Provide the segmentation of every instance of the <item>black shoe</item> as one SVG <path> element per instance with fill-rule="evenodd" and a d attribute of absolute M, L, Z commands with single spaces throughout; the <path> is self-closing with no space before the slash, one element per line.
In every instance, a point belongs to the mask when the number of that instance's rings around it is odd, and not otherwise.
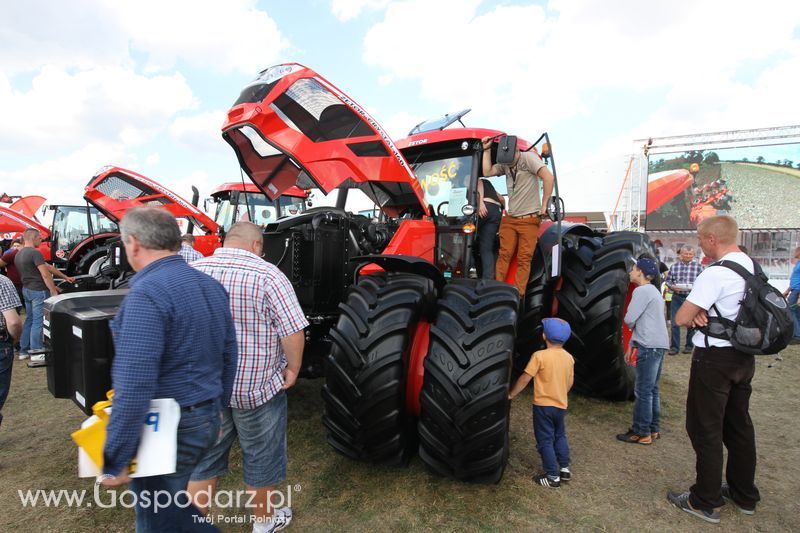
<path fill-rule="evenodd" d="M 667 353 L 667 355 L 674 355 L 678 354 L 678 350 L 676 349 L 670 349 Z"/>
<path fill-rule="evenodd" d="M 725 500 L 730 503 L 740 512 L 746 515 L 754 515 L 755 511 L 755 506 L 751 507 L 742 505 L 738 503 L 732 498 L 729 485 L 726 483 L 724 483 L 721 488 L 722 495 Z"/>
<path fill-rule="evenodd" d="M 550 478 L 547 474 L 540 474 L 542 475 L 535 476 L 534 479 L 535 482 L 540 485 L 547 488 L 551 488 L 555 489 L 560 488 L 561 482 L 560 484 L 560 479 L 555 479 Z"/>
<path fill-rule="evenodd" d="M 685 492 L 681 493 L 670 491 L 667 495 L 668 501 L 680 509 L 705 521 L 716 524 L 720 522 L 720 514 L 718 510 L 714 509 L 709 511 L 696 509 L 691 506 L 689 500 L 690 492 Z"/>
<path fill-rule="evenodd" d="M 571 472 L 568 467 L 564 467 L 562 468 L 561 468 L 559 473 L 561 482 L 568 482 L 570 481 L 572 477 Z"/>
<path fill-rule="evenodd" d="M 693 351 L 693 347 L 684 347 L 683 351 L 681 352 L 684 354 L 691 354 Z"/>
<path fill-rule="evenodd" d="M 647 435 L 643 437 L 638 435 L 633 429 L 629 429 L 626 433 L 616 435 L 616 439 L 628 443 L 633 443 L 645 445 L 648 445 L 652 444 L 652 439 L 651 435 Z"/>

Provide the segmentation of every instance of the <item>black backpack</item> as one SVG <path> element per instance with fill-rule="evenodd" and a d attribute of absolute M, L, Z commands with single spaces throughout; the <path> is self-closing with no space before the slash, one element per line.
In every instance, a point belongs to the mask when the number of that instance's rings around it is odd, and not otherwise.
<path fill-rule="evenodd" d="M 788 304 L 780 291 L 769 284 L 767 277 L 758 263 L 753 261 L 755 274 L 751 274 L 747 269 L 735 262 L 728 260 L 721 260 L 709 266 L 722 266 L 734 271 L 745 280 L 745 289 L 739 312 L 734 321 L 718 316 L 709 316 L 708 326 L 700 329 L 706 336 L 729 340 L 735 349 L 748 354 L 774 354 L 782 350 L 787 346 L 793 335 L 794 325 Z M 714 304 L 713 308 L 719 316 L 719 311 Z"/>

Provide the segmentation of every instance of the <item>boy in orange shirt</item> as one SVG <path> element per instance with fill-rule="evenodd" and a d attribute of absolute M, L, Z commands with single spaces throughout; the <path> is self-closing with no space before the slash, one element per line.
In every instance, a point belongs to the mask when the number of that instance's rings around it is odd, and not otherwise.
<path fill-rule="evenodd" d="M 508 395 L 510 401 L 523 390 L 531 380 L 535 378 L 533 405 L 533 429 L 545 472 L 533 479 L 539 484 L 548 488 L 559 488 L 562 481 L 566 482 L 571 480 L 569 447 L 567 441 L 565 427 L 565 418 L 567 407 L 567 395 L 572 386 L 574 377 L 574 359 L 562 346 L 570 337 L 571 329 L 568 323 L 559 318 L 545 318 L 543 322 L 543 336 L 548 349 L 538 351 L 533 354 L 525 370 Z"/>

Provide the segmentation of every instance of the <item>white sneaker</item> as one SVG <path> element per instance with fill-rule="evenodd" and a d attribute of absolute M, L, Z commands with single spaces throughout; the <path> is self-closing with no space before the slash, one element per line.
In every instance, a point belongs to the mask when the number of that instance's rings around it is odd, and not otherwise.
<path fill-rule="evenodd" d="M 285 529 L 290 523 L 292 519 L 292 510 L 288 507 L 280 507 L 282 508 L 275 509 L 271 518 L 267 521 L 262 523 L 256 522 L 253 527 L 253 533 L 271 533 Z"/>
<path fill-rule="evenodd" d="M 19 352 L 18 355 L 18 360 L 24 360 L 28 358 L 29 356 L 27 352 Z"/>

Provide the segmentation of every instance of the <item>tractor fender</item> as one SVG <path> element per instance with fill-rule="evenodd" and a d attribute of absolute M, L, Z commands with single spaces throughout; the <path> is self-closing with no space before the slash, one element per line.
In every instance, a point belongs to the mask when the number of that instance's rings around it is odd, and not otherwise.
<path fill-rule="evenodd" d="M 552 248 L 557 244 L 557 225 L 549 220 L 548 223 L 543 223 L 541 227 L 539 239 L 537 245 L 540 251 L 549 257 L 552 252 Z M 561 236 L 562 244 L 565 237 L 569 236 L 582 237 L 580 236 L 590 237 L 595 235 L 594 231 L 590 229 L 587 225 L 579 223 L 567 222 L 561 222 Z"/>
<path fill-rule="evenodd" d="M 76 245 L 69 254 L 68 261 L 68 268 L 73 268 L 80 261 L 83 256 L 98 247 L 106 245 L 109 240 L 120 235 L 118 232 L 108 232 L 94 235 L 88 237 Z"/>
<path fill-rule="evenodd" d="M 356 269 L 355 274 L 357 279 L 362 268 L 370 264 L 377 265 L 387 272 L 401 272 L 415 274 L 424 277 L 433 281 L 437 294 L 440 294 L 447 282 L 441 271 L 430 262 L 424 259 L 418 257 L 405 255 L 390 255 L 368 255 L 356 256 L 350 259 L 351 262 L 357 262 L 361 263 Z"/>

